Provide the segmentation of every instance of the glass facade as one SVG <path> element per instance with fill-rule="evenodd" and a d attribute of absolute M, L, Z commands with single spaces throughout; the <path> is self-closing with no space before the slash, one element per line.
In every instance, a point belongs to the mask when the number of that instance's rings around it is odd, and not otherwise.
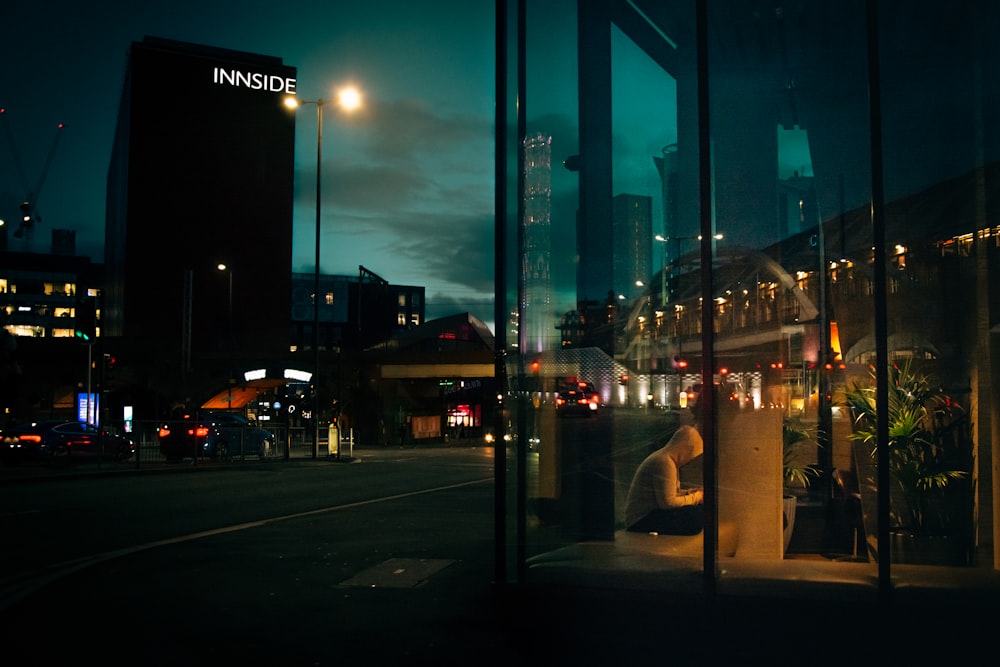
<path fill-rule="evenodd" d="M 868 2 L 622 1 L 525 0 L 500 4 L 498 15 L 498 377 L 504 376 L 496 426 L 508 445 L 499 474 L 503 580 L 529 583 L 571 579 L 580 584 L 705 589 L 734 593 L 766 583 L 820 596 L 834 590 L 875 598 L 892 590 L 996 584 L 998 509 L 994 472 L 1000 444 L 1000 396 L 991 389 L 1000 376 L 1000 298 L 995 266 L 1000 259 L 1000 95 L 998 86 L 1000 9 L 992 3 Z M 679 470 L 681 487 L 703 490 L 703 532 L 688 536 L 629 530 L 625 509 L 638 466 L 686 424 L 698 430 L 705 453 Z M 566 381 L 592 383 L 599 408 L 571 415 L 557 409 Z"/>

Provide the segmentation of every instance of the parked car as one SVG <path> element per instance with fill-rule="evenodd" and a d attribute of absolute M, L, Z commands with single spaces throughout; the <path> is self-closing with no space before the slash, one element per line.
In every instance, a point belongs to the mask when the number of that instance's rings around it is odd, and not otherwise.
<path fill-rule="evenodd" d="M 275 440 L 274 433 L 258 427 L 241 414 L 230 412 L 207 412 L 199 418 L 188 415 L 161 425 L 159 429 L 159 441 L 161 454 L 169 461 L 174 462 L 185 458 L 202 457 L 223 460 L 236 456 L 249 455 L 264 459 L 271 455 Z"/>
<path fill-rule="evenodd" d="M 584 381 L 564 382 L 556 392 L 555 405 L 557 414 L 561 416 L 572 414 L 577 414 L 588 416 L 596 414 L 600 406 L 600 397 L 592 383 Z"/>
<path fill-rule="evenodd" d="M 38 460 L 54 462 L 64 462 L 82 460 L 96 460 L 100 457 L 116 461 L 125 461 L 135 454 L 135 445 L 131 439 L 111 427 L 100 427 L 73 420 L 50 419 L 23 423 L 3 430 L 2 438 L 2 455 L 5 463 L 19 463 L 23 461 Z"/>

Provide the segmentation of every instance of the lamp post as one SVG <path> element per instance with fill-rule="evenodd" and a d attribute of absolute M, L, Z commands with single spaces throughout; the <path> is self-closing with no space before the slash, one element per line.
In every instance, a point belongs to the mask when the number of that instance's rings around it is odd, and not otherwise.
<path fill-rule="evenodd" d="M 669 237 L 658 233 L 653 239 L 665 245 L 661 245 L 662 251 L 661 286 L 661 305 L 665 306 L 667 303 L 666 286 L 667 282 L 666 275 L 666 243 L 673 241 L 675 246 L 674 253 L 673 262 L 677 262 L 680 258 L 680 242 L 691 240 L 702 240 L 702 235 L 692 236 L 681 236 Z M 720 240 L 724 238 L 723 233 L 717 233 L 712 236 L 713 239 Z"/>
<path fill-rule="evenodd" d="M 216 268 L 220 271 L 228 273 L 228 329 L 229 345 L 232 346 L 233 340 L 233 276 L 231 267 L 224 263 L 219 263 Z"/>
<path fill-rule="evenodd" d="M 295 97 L 286 97 L 285 104 L 288 108 L 295 109 L 301 105 L 315 104 L 317 108 L 316 180 L 314 264 L 313 325 L 314 368 L 313 377 L 313 424 L 312 457 L 318 459 L 320 405 L 319 396 L 320 368 L 319 335 L 320 270 L 321 228 L 321 184 L 323 111 L 324 101 L 321 97 L 316 100 L 299 100 Z M 359 107 L 361 103 L 360 93 L 353 87 L 347 87 L 340 90 L 337 97 L 338 104 L 346 110 L 350 111 Z"/>
<path fill-rule="evenodd" d="M 232 412 L 232 393 L 234 385 L 234 379 L 233 374 L 234 368 L 233 357 L 234 353 L 233 326 L 233 275 L 232 268 L 228 265 L 224 263 L 218 263 L 216 269 L 227 274 L 228 284 L 228 339 L 227 344 L 229 352 L 229 371 L 227 380 L 228 394 L 228 410 Z"/>
<path fill-rule="evenodd" d="M 696 240 L 701 242 L 703 235 L 691 236 L 678 236 L 670 237 L 658 234 L 653 238 L 662 244 L 661 290 L 661 306 L 665 311 L 668 301 L 667 297 L 666 256 L 666 244 L 672 241 L 674 245 L 674 255 L 672 261 L 673 269 L 679 277 L 679 269 L 678 265 L 680 257 L 680 245 L 682 241 Z M 687 365 L 682 358 L 682 334 L 679 321 L 676 325 L 676 357 L 675 364 L 678 377 L 678 392 L 682 391 L 681 380 L 682 368 Z M 716 240 L 724 239 L 723 233 L 717 233 L 711 237 Z"/>

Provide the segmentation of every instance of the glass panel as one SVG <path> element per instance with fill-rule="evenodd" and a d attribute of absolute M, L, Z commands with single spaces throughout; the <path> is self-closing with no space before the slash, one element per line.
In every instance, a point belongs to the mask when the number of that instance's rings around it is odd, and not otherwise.
<path fill-rule="evenodd" d="M 767 575 L 781 577 L 791 560 L 858 561 L 856 567 L 874 575 L 874 564 L 867 562 L 856 509 L 839 493 L 835 504 L 832 479 L 849 479 L 853 472 L 849 417 L 836 407 L 832 388 L 844 386 L 846 368 L 834 350 L 871 332 L 875 304 L 870 289 L 855 289 L 854 282 L 870 275 L 872 235 L 866 216 L 871 198 L 864 3 L 837 3 L 836 8 L 809 3 L 751 12 L 745 2 L 710 2 L 709 101 L 712 193 L 710 232 L 713 236 L 711 292 L 688 295 L 685 312 L 704 322 L 699 306 L 712 308 L 710 322 L 714 356 L 704 377 L 711 379 L 716 405 L 715 434 L 720 531 L 731 528 L 739 533 L 735 560 L 753 559 L 768 562 Z M 707 360 L 693 355 L 692 363 L 701 373 Z M 729 587 L 723 575 L 720 589 Z"/>
<path fill-rule="evenodd" d="M 1000 235 L 995 190 L 1000 104 L 989 74 L 998 70 L 998 47 L 989 39 L 999 11 L 980 2 L 943 13 L 931 2 L 879 2 L 880 96 L 869 96 L 867 2 L 764 4 L 725 0 L 707 2 L 708 107 L 699 108 L 695 2 L 586 3 L 527 1 L 522 128 L 509 142 L 506 297 L 507 388 L 503 411 L 509 455 L 510 543 L 527 571 L 620 552 L 659 581 L 671 571 L 700 570 L 703 540 L 630 527 L 629 490 L 643 460 L 687 424 L 702 432 L 708 453 L 680 470 L 680 486 L 705 486 L 718 513 L 717 556 L 736 577 L 718 576 L 721 589 L 759 577 L 793 582 L 812 577 L 854 581 L 871 592 L 879 560 L 996 568 L 993 455 L 997 439 L 998 301 L 992 290 Z M 894 582 L 949 581 L 939 568 L 893 570 Z M 876 457 L 875 409 L 889 416 L 888 449 Z M 878 492 L 891 493 L 891 512 L 879 517 Z M 875 404 L 875 378 L 891 400 Z M 758 564 L 750 576 L 740 563 Z"/>
<path fill-rule="evenodd" d="M 557 420 L 555 400 L 560 378 L 571 374 L 587 380 L 587 373 L 571 362 L 568 366 L 562 357 L 557 315 L 574 309 L 577 267 L 577 212 L 579 208 L 578 145 L 575 2 L 566 1 L 550 3 L 531 2 L 527 9 L 525 46 L 528 56 L 524 136 L 519 145 L 522 188 L 521 223 L 515 235 L 520 249 L 517 279 L 518 299 L 516 349 L 511 357 L 521 381 L 516 443 L 522 453 L 526 557 L 577 541 L 581 536 L 581 478 L 577 461 L 578 449 Z"/>
<path fill-rule="evenodd" d="M 974 3 L 946 13 L 924 2 L 916 13 L 905 3 L 881 4 L 880 29 L 885 196 L 885 273 L 887 298 L 888 410 L 890 455 L 888 461 L 891 504 L 888 547 L 893 562 L 996 567 L 989 547 L 993 534 L 991 450 L 995 451 L 997 394 L 993 388 L 997 373 L 997 296 L 991 293 L 998 283 L 990 277 L 997 259 L 996 177 L 998 102 L 995 90 L 997 9 L 993 3 Z M 858 341 L 858 352 L 865 352 L 864 341 Z"/>
<path fill-rule="evenodd" d="M 692 250 L 686 243 L 697 234 L 697 161 L 695 136 L 678 137 L 678 75 L 685 68 L 689 87 L 693 78 L 693 57 L 678 61 L 675 43 L 633 4 L 582 3 L 566 2 L 528 2 L 525 37 L 527 55 L 524 136 L 519 145 L 521 223 L 508 216 L 508 248 L 520 261 L 508 264 L 508 303 L 516 306 L 511 318 L 506 409 L 513 468 L 510 497 L 521 526 L 525 559 L 534 564 L 546 557 L 573 557 L 577 543 L 633 543 L 626 530 L 628 490 L 639 463 L 693 416 L 679 408 L 679 385 L 671 358 L 677 345 L 651 352 L 652 345 L 668 345 L 667 326 L 677 320 L 664 314 L 668 287 L 663 265 L 677 263 L 677 249 Z M 700 569 L 701 537 L 695 536 L 682 544 L 686 570 Z M 698 465 L 685 469 L 685 484 L 701 484 Z M 684 175 L 676 157 L 678 142 L 688 142 Z M 679 25 L 690 25 L 690 17 L 670 16 Z M 685 121 L 692 128 L 693 111 Z"/>

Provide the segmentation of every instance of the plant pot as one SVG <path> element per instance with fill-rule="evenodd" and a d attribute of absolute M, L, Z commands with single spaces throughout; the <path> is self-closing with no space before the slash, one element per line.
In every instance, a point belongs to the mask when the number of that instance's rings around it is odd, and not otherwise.
<path fill-rule="evenodd" d="M 914 564 L 964 566 L 968 564 L 968 556 L 962 539 L 951 535 L 934 535 L 916 534 L 899 531 L 890 531 L 890 546 L 891 562 L 899 564 Z"/>

